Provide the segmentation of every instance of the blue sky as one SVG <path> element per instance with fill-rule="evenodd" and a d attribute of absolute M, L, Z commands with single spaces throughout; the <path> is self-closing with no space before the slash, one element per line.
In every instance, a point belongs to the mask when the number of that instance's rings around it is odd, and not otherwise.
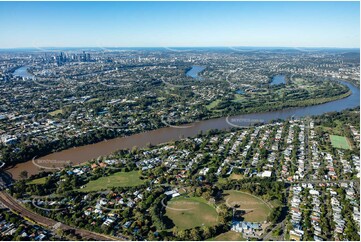
<path fill-rule="evenodd" d="M 0 48 L 30 47 L 143 47 L 186 46 L 257 46 L 298 47 L 334 47 L 359 48 L 360 36 L 360 9 L 359 2 L 0 2 L 0 27 L 1 31 Z"/>

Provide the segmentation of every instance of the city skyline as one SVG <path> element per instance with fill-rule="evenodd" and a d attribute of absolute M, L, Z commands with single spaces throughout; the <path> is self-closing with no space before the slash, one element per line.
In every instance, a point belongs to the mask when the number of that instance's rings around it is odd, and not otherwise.
<path fill-rule="evenodd" d="M 104 2 L 0 2 L 0 26 L 3 31 L 3 37 L 0 41 L 0 49 L 54 47 L 120 47 L 124 48 L 147 47 L 219 47 L 236 46 L 261 47 L 358 48 L 360 39 L 359 2 Z"/>

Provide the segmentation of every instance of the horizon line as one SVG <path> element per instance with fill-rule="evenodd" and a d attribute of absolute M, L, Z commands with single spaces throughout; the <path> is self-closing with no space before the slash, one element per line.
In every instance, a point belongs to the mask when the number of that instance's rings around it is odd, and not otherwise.
<path fill-rule="evenodd" d="M 0 47 L 0 50 L 22 49 L 40 49 L 45 48 L 49 49 L 58 48 L 79 48 L 77 49 L 86 48 L 139 48 L 165 48 L 163 49 L 172 48 L 194 48 L 192 49 L 199 48 L 252 48 L 298 48 L 319 49 L 360 49 L 360 47 L 340 47 L 328 46 L 324 47 L 312 46 L 313 47 L 307 46 L 238 46 L 235 45 L 231 46 L 52 46 L 30 47 Z"/>

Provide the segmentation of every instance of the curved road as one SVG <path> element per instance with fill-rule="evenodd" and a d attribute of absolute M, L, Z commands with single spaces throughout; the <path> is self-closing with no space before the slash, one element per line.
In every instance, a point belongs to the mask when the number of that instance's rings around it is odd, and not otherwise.
<path fill-rule="evenodd" d="M 7 207 L 13 211 L 17 212 L 21 216 L 29 219 L 39 224 L 52 230 L 57 230 L 53 227 L 57 227 L 63 230 L 74 230 L 76 234 L 80 235 L 82 238 L 89 239 L 105 241 L 114 240 L 122 240 L 117 238 L 117 239 L 110 236 L 100 234 L 89 231 L 82 229 L 75 228 L 61 223 L 49 218 L 45 217 L 34 212 L 24 207 L 14 198 L 4 191 L 0 191 L 0 201 Z"/>

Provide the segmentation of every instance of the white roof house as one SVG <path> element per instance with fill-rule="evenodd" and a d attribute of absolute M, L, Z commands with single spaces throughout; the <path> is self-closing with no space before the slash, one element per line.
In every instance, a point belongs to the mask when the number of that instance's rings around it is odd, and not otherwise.
<path fill-rule="evenodd" d="M 262 175 L 260 176 L 265 177 L 271 177 L 272 173 L 272 171 L 266 171 L 262 172 Z"/>

